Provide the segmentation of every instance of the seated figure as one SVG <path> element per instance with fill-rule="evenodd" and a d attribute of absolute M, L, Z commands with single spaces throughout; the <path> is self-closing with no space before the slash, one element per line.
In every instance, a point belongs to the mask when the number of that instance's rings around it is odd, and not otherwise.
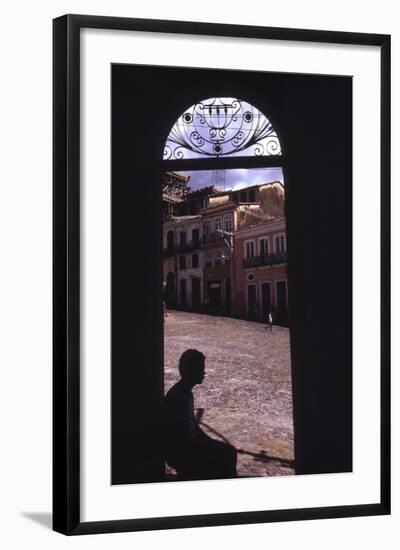
<path fill-rule="evenodd" d="M 236 477 L 237 450 L 228 444 L 216 440 L 208 436 L 199 426 L 194 415 L 194 403 L 192 391 L 193 387 L 203 382 L 205 374 L 205 356 L 197 350 L 189 349 L 182 354 L 179 363 L 180 380 L 169 390 L 164 399 L 162 408 L 163 416 L 162 424 L 164 429 L 163 437 L 166 461 L 172 467 L 176 469 L 178 480 L 199 479 L 215 479 Z"/>

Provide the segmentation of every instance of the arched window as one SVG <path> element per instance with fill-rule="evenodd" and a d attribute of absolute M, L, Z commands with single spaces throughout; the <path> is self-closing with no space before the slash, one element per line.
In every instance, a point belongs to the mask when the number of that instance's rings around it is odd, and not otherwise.
<path fill-rule="evenodd" d="M 281 155 L 280 141 L 274 128 L 266 116 L 257 108 L 246 101 L 237 98 L 221 97 L 201 100 L 184 111 L 175 123 L 169 134 L 164 147 L 164 160 L 174 160 L 234 156 L 264 156 Z"/>
<path fill-rule="evenodd" d="M 165 172 L 186 177 L 184 199 L 177 196 L 172 209 L 175 216 L 199 215 L 200 220 L 202 253 L 201 262 L 204 267 L 229 264 L 225 259 L 233 257 L 234 235 L 240 230 L 258 225 L 272 219 L 284 217 L 284 186 L 283 167 L 286 161 L 279 133 L 265 111 L 248 98 L 228 97 L 210 97 L 197 101 L 180 113 L 165 138 L 161 163 L 165 166 Z M 218 297 L 215 302 L 222 313 L 234 312 L 240 315 L 246 313 L 236 309 L 235 299 L 241 287 L 230 287 L 230 297 L 225 299 Z M 233 265 L 222 277 L 223 284 L 234 278 Z M 214 275 L 207 273 L 204 277 L 205 293 L 203 299 L 207 300 L 206 283 L 210 283 Z M 254 250 L 252 261 L 256 264 L 260 260 Z"/>

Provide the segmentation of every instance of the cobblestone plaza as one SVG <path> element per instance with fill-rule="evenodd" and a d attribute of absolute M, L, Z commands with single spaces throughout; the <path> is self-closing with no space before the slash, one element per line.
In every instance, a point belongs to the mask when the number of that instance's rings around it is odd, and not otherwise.
<path fill-rule="evenodd" d="M 169 311 L 165 321 L 165 392 L 179 379 L 178 366 L 179 357 L 186 349 L 193 348 L 200 350 L 206 357 L 206 376 L 202 385 L 194 387 L 195 413 L 202 428 L 212 437 L 231 443 L 238 451 L 238 476 L 269 476 L 294 474 L 294 454 L 289 329 L 274 325 L 272 332 L 260 323 L 230 318 L 175 311 Z"/>

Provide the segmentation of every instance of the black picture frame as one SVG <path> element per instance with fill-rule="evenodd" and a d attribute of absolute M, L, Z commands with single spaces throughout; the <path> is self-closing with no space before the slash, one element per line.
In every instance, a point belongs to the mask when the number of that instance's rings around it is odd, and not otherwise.
<path fill-rule="evenodd" d="M 390 514 L 390 68 L 390 36 L 386 35 L 200 23 L 76 15 L 67 15 L 53 20 L 54 55 L 53 60 L 54 126 L 53 130 L 54 234 L 53 263 L 53 419 L 53 529 L 67 535 L 258 523 L 298 520 L 380 515 Z M 91 522 L 81 522 L 80 517 L 80 31 L 85 28 L 108 29 L 243 38 L 251 38 L 335 44 L 378 46 L 381 51 L 381 233 L 380 237 L 381 247 L 381 391 L 381 497 L 379 502 L 358 505 L 228 513 Z"/>

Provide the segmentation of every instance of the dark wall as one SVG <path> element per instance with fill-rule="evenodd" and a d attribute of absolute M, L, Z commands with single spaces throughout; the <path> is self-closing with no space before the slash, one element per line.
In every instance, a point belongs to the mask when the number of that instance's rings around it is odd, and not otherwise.
<path fill-rule="evenodd" d="M 112 483 L 123 483 L 158 480 L 162 466 L 157 444 L 157 414 L 163 391 L 162 306 L 162 226 L 160 168 L 164 142 L 171 127 L 182 112 L 197 101 L 210 97 L 240 97 L 258 107 L 269 118 L 279 135 L 285 156 L 286 205 L 289 270 L 289 299 L 293 374 L 296 468 L 298 473 L 351 471 L 352 461 L 351 276 L 352 257 L 351 242 L 352 181 L 351 148 L 351 78 L 288 74 L 118 65 L 112 67 Z"/>

